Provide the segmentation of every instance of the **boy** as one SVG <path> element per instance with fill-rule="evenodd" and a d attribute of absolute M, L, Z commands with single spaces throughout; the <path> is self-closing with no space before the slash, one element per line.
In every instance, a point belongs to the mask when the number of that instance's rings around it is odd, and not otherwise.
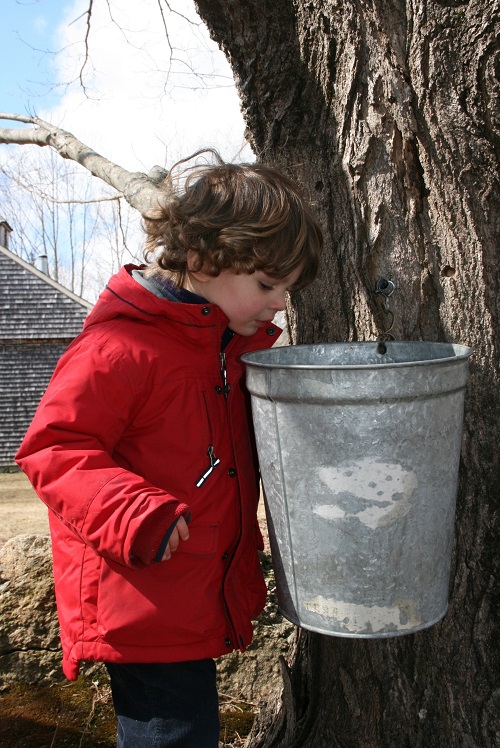
<path fill-rule="evenodd" d="M 174 188 L 173 171 L 165 184 L 165 199 L 153 218 L 145 219 L 147 266 L 127 266 L 111 278 L 80 334 L 62 357 L 16 458 L 50 511 L 54 574 L 63 649 L 63 671 L 71 679 L 76 679 L 81 659 L 103 661 L 110 672 L 114 706 L 118 715 L 118 747 L 217 748 L 219 727 L 214 658 L 237 648 L 244 651 L 252 637 L 252 621 L 263 608 L 266 592 L 257 552 L 262 540 L 257 523 L 258 478 L 241 353 L 273 345 L 280 333 L 271 320 L 285 306 L 286 292 L 308 285 L 316 275 L 322 242 L 320 229 L 295 184 L 273 169 L 260 165 L 219 164 L 191 169 L 180 192 Z"/>

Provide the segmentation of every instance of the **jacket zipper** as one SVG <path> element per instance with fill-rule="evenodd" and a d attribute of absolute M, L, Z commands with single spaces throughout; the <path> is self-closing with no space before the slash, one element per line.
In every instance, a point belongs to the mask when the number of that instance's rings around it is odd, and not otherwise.
<path fill-rule="evenodd" d="M 195 483 L 196 487 L 201 487 L 214 470 L 220 463 L 220 459 L 215 456 L 214 449 L 213 445 L 209 445 L 207 452 L 210 461 L 210 465 L 208 467 Z"/>
<path fill-rule="evenodd" d="M 211 474 L 216 467 L 220 464 L 220 459 L 215 456 L 214 448 L 212 444 L 210 444 L 207 451 L 210 462 L 208 467 L 195 483 L 196 487 L 200 488 Z M 227 401 L 230 389 L 230 385 L 227 380 L 226 357 L 224 352 L 220 352 L 219 356 L 220 364 L 220 372 L 222 383 L 222 387 L 225 400 Z M 209 422 L 210 420 L 209 413 L 207 408 L 207 415 Z"/>
<path fill-rule="evenodd" d="M 223 389 L 224 398 L 227 400 L 229 393 L 230 389 L 230 385 L 227 380 L 226 357 L 225 352 L 220 352 L 220 371 Z"/>
<path fill-rule="evenodd" d="M 226 601 L 225 586 L 227 576 L 231 567 L 232 560 L 234 557 L 235 550 L 239 545 L 241 537 L 241 527 L 235 548 L 232 552 L 223 577 L 222 592 L 224 608 L 230 632 L 231 639 L 226 639 L 226 646 L 235 648 L 242 645 L 242 637 L 238 635 Z M 230 392 L 230 385 L 227 379 L 226 356 L 226 352 L 220 351 L 220 372 L 221 376 L 223 393 L 226 402 Z M 241 503 L 238 511 L 242 512 Z M 229 427 L 232 432 L 230 423 Z"/>

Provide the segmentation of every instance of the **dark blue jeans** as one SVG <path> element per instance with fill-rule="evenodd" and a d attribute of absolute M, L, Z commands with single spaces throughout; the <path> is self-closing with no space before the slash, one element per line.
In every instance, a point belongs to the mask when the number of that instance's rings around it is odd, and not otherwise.
<path fill-rule="evenodd" d="M 218 699 L 216 685 L 216 667 L 212 659 L 198 661 L 163 664 L 119 664 L 105 663 L 110 676 L 114 708 L 118 719 L 118 737 L 117 748 L 218 748 L 219 732 Z"/>

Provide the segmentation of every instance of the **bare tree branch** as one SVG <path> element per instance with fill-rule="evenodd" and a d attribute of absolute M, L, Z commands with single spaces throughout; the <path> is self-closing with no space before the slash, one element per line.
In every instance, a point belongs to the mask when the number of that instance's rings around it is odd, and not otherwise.
<path fill-rule="evenodd" d="M 162 192 L 147 175 L 141 172 L 131 172 L 108 160 L 80 141 L 72 134 L 46 122 L 37 117 L 29 117 L 16 114 L 0 113 L 0 119 L 21 122 L 34 125 L 35 129 L 0 129 L 0 143 L 21 145 L 32 144 L 52 147 L 61 157 L 77 162 L 98 178 L 104 181 L 122 194 L 126 201 L 143 215 L 147 215 L 159 202 Z"/>
<path fill-rule="evenodd" d="M 18 185 L 27 192 L 36 195 L 45 201 L 56 205 L 74 205 L 72 204 L 85 205 L 96 204 L 106 202 L 118 201 L 124 196 L 120 194 L 108 196 L 102 196 L 90 199 L 80 199 L 76 198 L 72 199 L 57 199 L 42 190 L 33 188 L 16 180 Z M 9 176 L 12 180 L 13 176 Z"/>
<path fill-rule="evenodd" d="M 173 56 L 173 48 L 170 39 L 167 25 L 162 5 L 160 0 L 158 0 L 158 4 L 159 10 L 162 20 L 163 27 L 165 32 L 165 35 L 169 49 L 169 67 L 167 75 L 167 79 L 170 72 L 172 66 Z M 167 2 L 167 7 L 170 11 L 170 9 Z"/>
<path fill-rule="evenodd" d="M 84 71 L 86 66 L 89 61 L 89 40 L 91 28 L 91 22 L 93 6 L 93 0 L 89 0 L 89 4 L 88 8 L 83 15 L 86 15 L 86 30 L 84 42 L 85 51 L 83 64 L 80 69 L 79 76 L 79 80 L 83 91 L 86 92 L 86 89 L 83 78 Z"/>
<path fill-rule="evenodd" d="M 166 6 L 170 13 L 174 14 L 183 19 L 190 25 L 195 27 L 199 27 L 203 25 L 201 21 L 197 23 L 184 14 L 174 8 L 172 8 L 167 0 L 163 0 Z"/>

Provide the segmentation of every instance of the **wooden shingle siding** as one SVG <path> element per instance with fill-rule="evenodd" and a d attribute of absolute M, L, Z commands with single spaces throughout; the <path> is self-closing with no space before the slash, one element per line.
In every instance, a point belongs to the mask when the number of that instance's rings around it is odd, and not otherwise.
<path fill-rule="evenodd" d="M 71 340 L 81 331 L 82 325 L 91 305 L 65 289 L 40 271 L 0 246 L 0 339 L 49 339 L 62 338 Z"/>
<path fill-rule="evenodd" d="M 0 470 L 14 469 L 14 456 L 33 416 L 40 399 L 49 382 L 58 359 L 75 336 L 81 331 L 84 320 L 91 308 L 91 304 L 76 296 L 30 265 L 0 246 Z"/>

